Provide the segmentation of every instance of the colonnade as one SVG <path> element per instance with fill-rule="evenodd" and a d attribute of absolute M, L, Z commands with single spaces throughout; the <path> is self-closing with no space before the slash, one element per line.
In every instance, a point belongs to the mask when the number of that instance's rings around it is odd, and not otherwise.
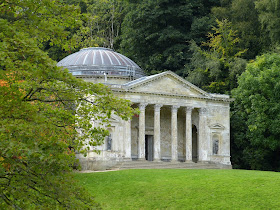
<path fill-rule="evenodd" d="M 154 145 L 153 161 L 161 161 L 161 138 L 160 111 L 163 105 L 161 104 L 154 104 Z M 181 106 L 173 105 L 171 108 L 171 161 L 178 161 L 178 128 L 177 124 L 178 120 L 178 110 Z M 140 110 L 139 119 L 139 132 L 138 141 L 139 139 L 138 146 L 138 160 L 145 160 L 145 110 L 148 103 L 142 103 L 138 105 Z M 186 145 L 185 162 L 192 162 L 192 111 L 195 107 L 184 107 L 186 115 L 186 120 L 185 137 Z M 198 137 L 200 144 L 203 138 L 204 140 L 205 120 L 206 108 L 199 108 L 199 130 Z"/>

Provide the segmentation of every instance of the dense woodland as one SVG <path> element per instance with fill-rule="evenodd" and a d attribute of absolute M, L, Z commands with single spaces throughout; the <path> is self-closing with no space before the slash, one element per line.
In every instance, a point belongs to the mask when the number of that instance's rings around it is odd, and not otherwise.
<path fill-rule="evenodd" d="M 0 139 L 0 208 L 10 207 L 18 209 L 32 206 L 32 208 L 69 208 L 78 205 L 84 208 L 89 208 L 95 205 L 85 192 L 75 186 L 71 177 L 67 175 L 75 163 L 73 148 L 82 148 L 84 139 L 77 139 L 77 128 L 84 131 L 85 137 L 93 137 L 92 145 L 102 144 L 102 140 L 107 134 L 105 130 L 91 128 L 88 113 L 93 113 L 105 123 L 113 110 L 126 119 L 136 112 L 129 107 L 129 102 L 116 99 L 102 84 L 89 86 L 56 66 L 56 62 L 68 55 L 86 47 L 98 46 L 111 48 L 127 56 L 136 62 L 148 75 L 171 70 L 206 91 L 230 95 L 236 100 L 232 103 L 231 130 L 231 145 L 232 163 L 234 168 L 280 171 L 280 0 L 62 0 L 58 1 L 42 0 L 5 0 L 0 5 L 0 107 Z M 79 110 L 79 117 L 72 111 L 76 101 L 83 103 L 85 108 Z M 94 103 L 84 96 L 92 93 L 99 99 Z"/>

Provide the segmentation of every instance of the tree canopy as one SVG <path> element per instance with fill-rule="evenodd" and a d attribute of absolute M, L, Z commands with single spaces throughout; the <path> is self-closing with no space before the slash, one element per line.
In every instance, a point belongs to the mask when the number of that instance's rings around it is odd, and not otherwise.
<path fill-rule="evenodd" d="M 249 59 L 254 59 L 256 55 L 260 54 L 262 50 L 266 45 L 266 40 L 262 39 L 261 25 L 258 18 L 259 15 L 255 7 L 255 0 L 233 0 L 229 1 L 225 1 L 218 7 L 212 7 L 212 15 L 220 21 L 226 19 L 232 23 L 231 27 L 236 33 L 239 38 L 239 46 L 244 49 L 249 49 L 243 54 L 244 58 Z"/>
<path fill-rule="evenodd" d="M 200 47 L 192 40 L 190 49 L 193 53 L 190 64 L 186 68 L 188 75 L 187 80 L 201 87 L 206 90 L 211 92 L 222 93 L 230 93 L 230 90 L 237 86 L 237 78 L 242 72 L 246 65 L 246 61 L 240 57 L 246 50 L 241 50 L 238 45 L 239 39 L 237 36 L 237 32 L 233 30 L 231 26 L 231 22 L 225 20 L 221 21 L 217 20 L 216 19 L 218 26 L 213 28 L 214 33 L 208 33 L 209 41 L 203 43 Z"/>
<path fill-rule="evenodd" d="M 11 208 L 21 209 L 30 208 L 57 208 L 70 209 L 78 207 L 85 208 L 93 208 L 97 207 L 92 198 L 80 187 L 76 185 L 70 173 L 77 162 L 75 158 L 75 152 L 86 152 L 89 148 L 93 149 L 98 145 L 102 144 L 104 139 L 108 134 L 106 127 L 112 111 L 126 120 L 133 115 L 134 111 L 130 106 L 130 102 L 115 97 L 105 85 L 88 83 L 74 77 L 65 69 L 57 67 L 55 62 L 44 52 L 40 48 L 45 40 L 51 43 L 63 45 L 63 39 L 70 33 L 65 29 L 77 21 L 72 15 L 79 12 L 75 7 L 66 5 L 60 2 L 52 1 L 18 1 L 14 0 L 1 5 L 0 32 L 0 57 L 1 61 L 0 82 L 0 169 L 0 209 Z M 92 124 L 93 119 L 100 122 L 98 126 Z"/>
<path fill-rule="evenodd" d="M 201 40 L 201 34 L 207 34 L 211 20 L 207 15 L 209 10 L 208 4 L 215 2 L 215 1 L 169 0 L 163 0 L 151 1 L 147 0 L 133 5 L 132 4 L 130 11 L 126 16 L 122 25 L 121 46 L 121 52 L 134 60 L 144 69 L 146 70 L 148 74 L 167 70 L 171 70 L 175 72 L 180 72 L 188 61 L 188 41 L 192 39 L 197 39 Z"/>
<path fill-rule="evenodd" d="M 234 134 L 234 140 L 235 147 L 233 152 L 238 151 L 242 153 L 234 160 L 236 164 L 250 169 L 265 170 L 273 170 L 280 171 L 280 161 L 279 157 L 280 145 L 280 132 L 279 128 L 280 118 L 280 106 L 279 102 L 280 98 L 280 55 L 276 53 L 260 55 L 254 62 L 248 64 L 245 72 L 238 78 L 238 88 L 233 90 L 233 97 L 235 98 L 233 118 Z"/>
<path fill-rule="evenodd" d="M 258 18 L 261 24 L 263 35 L 266 40 L 267 38 L 268 47 L 273 48 L 273 45 L 279 45 L 280 43 L 280 0 L 271 0 L 273 1 L 265 0 L 256 0 L 255 4 L 256 6 L 256 10 L 257 10 L 259 14 Z"/>

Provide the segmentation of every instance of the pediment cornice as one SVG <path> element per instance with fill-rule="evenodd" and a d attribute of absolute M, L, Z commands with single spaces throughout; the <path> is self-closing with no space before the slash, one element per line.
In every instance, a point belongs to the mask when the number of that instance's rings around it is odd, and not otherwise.
<path fill-rule="evenodd" d="M 229 103 L 233 101 L 233 99 L 227 98 L 206 97 L 202 96 L 193 96 L 177 94 L 162 93 L 158 92 L 139 91 L 130 90 L 118 89 L 117 89 L 112 89 L 113 92 L 125 93 L 132 94 L 145 95 L 162 96 L 177 98 L 181 98 L 198 99 L 202 99 L 208 101 L 219 101 Z"/>
<path fill-rule="evenodd" d="M 149 83 L 151 83 L 164 77 L 169 77 L 176 80 L 181 83 L 181 85 L 185 88 L 192 90 L 202 95 L 203 97 L 208 98 L 212 98 L 212 96 L 208 93 L 199 88 L 191 83 L 187 81 L 171 71 L 167 71 L 156 75 L 153 75 L 141 80 L 141 78 L 133 82 L 130 83 L 132 84 L 127 83 L 127 85 L 123 85 L 123 88 L 127 90 L 132 90 L 138 87 L 144 86 L 148 84 Z"/>

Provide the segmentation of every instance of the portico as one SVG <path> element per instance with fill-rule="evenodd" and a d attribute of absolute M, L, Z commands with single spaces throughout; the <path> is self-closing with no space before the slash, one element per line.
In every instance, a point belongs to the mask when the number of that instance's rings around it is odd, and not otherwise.
<path fill-rule="evenodd" d="M 198 111 L 200 120 L 204 119 L 200 116 L 206 114 L 206 108 L 179 105 L 161 104 L 157 104 L 139 103 L 138 105 L 140 112 L 138 119 L 139 129 L 138 136 L 136 135 L 132 136 L 138 138 L 138 148 L 137 152 L 134 151 L 134 155 L 136 152 L 138 154 L 131 157 L 134 159 L 141 160 L 145 160 L 146 153 L 145 146 L 145 138 L 146 134 L 152 134 L 153 138 L 153 161 L 178 161 L 193 162 L 192 149 L 192 127 L 195 126 L 192 117 L 192 111 L 194 110 Z M 161 108 L 170 109 L 170 117 L 171 121 L 170 126 L 170 130 L 161 129 L 161 121 Z M 145 124 L 146 114 L 146 108 L 149 107 L 149 115 L 153 112 L 153 125 L 149 126 Z M 164 152 L 162 153 L 161 144 L 166 144 L 170 145 L 170 152 Z M 182 115 L 179 123 L 184 124 L 184 126 L 181 125 L 178 131 L 178 112 L 179 108 L 181 110 L 180 114 Z M 181 153 L 179 158 L 178 145 L 178 132 L 182 132 L 183 131 L 182 135 L 179 136 L 181 144 L 179 145 Z M 199 139 L 203 142 L 203 135 L 198 132 Z M 207 159 L 201 157 L 197 160 L 202 161 L 207 161 Z M 170 139 L 165 138 L 161 139 L 162 136 L 170 136 Z M 199 130 L 205 130 L 201 125 Z M 185 145 L 184 149 L 180 146 Z M 183 123 L 182 121 L 183 117 L 185 119 Z M 165 155 L 169 153 L 170 157 Z M 148 117 L 152 119 L 152 116 Z M 150 127 L 147 130 L 146 127 Z M 169 143 L 165 142 L 169 140 Z M 194 148 L 197 150 L 199 148 Z M 135 127 L 137 128 L 137 124 Z M 166 109 L 165 112 L 166 115 Z"/>

